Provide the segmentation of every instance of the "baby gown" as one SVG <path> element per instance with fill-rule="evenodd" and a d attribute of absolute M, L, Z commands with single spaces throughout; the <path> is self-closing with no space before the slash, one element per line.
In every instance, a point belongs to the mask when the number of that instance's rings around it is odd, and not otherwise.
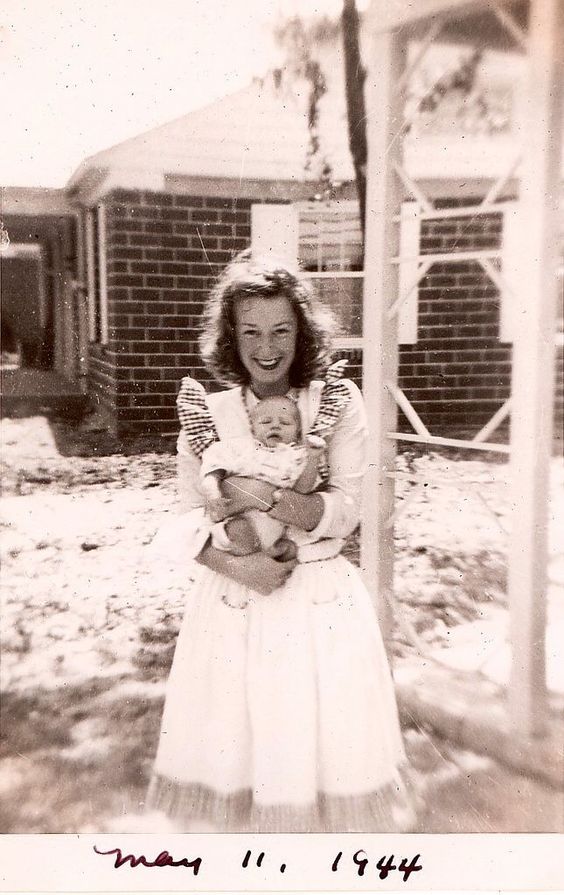
<path fill-rule="evenodd" d="M 158 749 L 146 807 L 163 810 L 181 826 L 199 818 L 224 831 L 295 832 L 387 832 L 407 828 L 413 818 L 401 774 L 405 758 L 388 660 L 371 600 L 356 568 L 341 556 L 297 565 L 284 586 L 265 597 L 189 559 L 186 564 L 189 591 L 168 684 Z M 312 534 L 318 539 L 347 537 L 358 524 L 367 435 L 363 401 L 357 387 L 345 379 L 351 398 L 327 440 L 330 475 L 322 519 Z M 198 487 L 199 461 L 179 435 L 179 478 L 184 512 L 174 530 L 159 537 L 172 556 L 197 556 L 210 533 Z M 256 398 L 236 387 L 207 397 L 219 438 L 252 439 L 247 402 Z M 307 431 L 316 417 L 323 383 L 313 382 L 297 396 L 303 431 Z"/>

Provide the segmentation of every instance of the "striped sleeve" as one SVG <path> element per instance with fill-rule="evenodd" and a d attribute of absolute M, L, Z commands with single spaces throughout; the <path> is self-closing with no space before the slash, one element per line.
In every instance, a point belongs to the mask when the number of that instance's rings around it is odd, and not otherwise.
<path fill-rule="evenodd" d="M 188 376 L 183 378 L 177 398 L 177 411 L 182 430 L 191 449 L 197 457 L 201 458 L 204 451 L 212 444 L 218 440 L 217 432 L 207 404 L 205 392 L 202 385 Z"/>

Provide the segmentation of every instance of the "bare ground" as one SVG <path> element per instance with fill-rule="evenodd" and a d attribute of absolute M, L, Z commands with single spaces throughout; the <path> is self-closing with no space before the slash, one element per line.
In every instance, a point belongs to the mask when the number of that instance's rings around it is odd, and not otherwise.
<path fill-rule="evenodd" d="M 175 570 L 147 566 L 146 548 L 161 523 L 175 510 L 174 457 L 169 453 L 125 453 L 101 435 L 37 418 L 2 421 L 4 492 L 2 518 L 2 695 L 0 752 L 0 808 L 3 832 L 32 833 L 147 829 L 142 813 L 145 791 L 156 746 L 165 684 L 182 612 L 184 584 Z M 488 617 L 491 610 L 504 614 L 505 535 L 500 526 L 508 513 L 501 466 L 444 455 L 403 454 L 398 467 L 405 477 L 398 483 L 397 570 L 398 626 L 393 647 L 399 661 L 418 660 L 418 647 L 433 651 L 449 645 L 453 630 Z M 426 832 L 550 831 L 563 829 L 561 793 L 514 773 L 490 759 L 456 748 L 413 725 L 405 731 L 415 787 L 420 797 L 419 828 Z M 433 479 L 460 474 L 474 482 L 471 489 L 442 488 Z M 426 480 L 413 501 L 406 500 L 418 476 Z M 353 560 L 359 547 L 353 538 L 348 550 Z"/>

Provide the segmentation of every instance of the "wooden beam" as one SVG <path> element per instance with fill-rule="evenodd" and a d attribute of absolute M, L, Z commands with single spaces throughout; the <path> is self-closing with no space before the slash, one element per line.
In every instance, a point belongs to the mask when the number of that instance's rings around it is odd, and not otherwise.
<path fill-rule="evenodd" d="M 333 340 L 332 347 L 337 350 L 341 349 L 344 350 L 363 350 L 363 341 L 362 337 L 356 337 L 344 336 L 342 337 L 338 336 Z"/>
<path fill-rule="evenodd" d="M 93 343 L 96 339 L 96 281 L 95 258 L 95 243 L 94 220 L 95 211 L 90 209 L 85 209 L 85 232 L 86 254 L 87 263 L 86 268 L 88 307 L 88 318 L 89 340 Z"/>
<path fill-rule="evenodd" d="M 494 0 L 493 11 L 500 22 L 508 33 L 522 49 L 527 50 L 527 34 L 515 20 L 511 14 L 506 8 L 502 6 L 499 0 Z"/>
<path fill-rule="evenodd" d="M 410 27 L 422 23 L 427 23 L 437 16 L 446 15 L 450 18 L 456 19 L 482 12 L 486 13 L 491 11 L 491 0 L 420 0 L 416 3 L 405 0 L 373 0 L 369 12 L 369 18 L 373 34 L 406 27 Z M 498 0 L 499 6 L 511 8 L 514 4 L 514 0 Z"/>
<path fill-rule="evenodd" d="M 412 426 L 415 432 L 425 437 L 430 436 L 431 434 L 402 390 L 397 384 L 390 382 L 385 382 L 386 387 L 390 392 L 399 407 L 403 412 L 405 416 Z"/>
<path fill-rule="evenodd" d="M 363 388 L 370 432 L 368 448 L 368 468 L 363 495 L 361 550 L 361 567 L 368 587 L 375 600 L 384 637 L 389 637 L 392 625 L 393 571 L 394 552 L 393 531 L 385 525 L 394 512 L 394 483 L 387 475 L 395 467 L 395 443 L 387 437 L 387 432 L 396 426 L 397 408 L 392 395 L 385 386 L 386 380 L 396 384 L 398 363 L 397 317 L 388 318 L 387 308 L 390 297 L 399 295 L 399 270 L 391 260 L 399 251 L 399 229 L 392 220 L 400 210 L 402 191 L 393 165 L 400 163 L 402 112 L 401 102 L 395 89 L 405 64 L 406 46 L 395 33 L 389 32 L 376 35 L 371 50 L 367 87 L 368 93 L 369 151 L 367 169 L 367 190 L 365 244 L 365 274 L 363 296 L 364 349 L 363 354 Z"/>
<path fill-rule="evenodd" d="M 493 214 L 499 214 L 503 212 L 504 208 L 508 203 L 506 200 L 485 206 L 483 202 L 479 204 L 474 204 L 461 207 L 449 208 L 436 208 L 428 212 L 422 210 L 418 208 L 417 213 L 418 220 L 437 220 L 455 218 L 469 218 L 473 220 L 478 217 Z M 397 215 L 393 218 L 398 223 L 401 219 L 401 215 Z"/>
<path fill-rule="evenodd" d="M 495 181 L 481 203 L 480 208 L 486 208 L 496 202 L 504 193 L 508 185 L 513 179 L 521 161 L 521 151 L 519 151 L 512 161 L 507 171 L 499 178 Z"/>
<path fill-rule="evenodd" d="M 542 732 L 546 716 L 545 630 L 546 624 L 548 493 L 552 437 L 554 369 L 554 342 L 557 278 L 557 223 L 562 137 L 562 118 L 564 74 L 564 5 L 561 0 L 530 0 L 529 75 L 522 172 L 521 198 L 526 226 L 521 247 L 527 276 L 516 296 L 518 321 L 514 341 L 512 387 L 511 463 L 513 523 L 509 554 L 509 592 L 511 641 L 513 654 L 509 699 L 511 719 L 517 733 L 528 736 Z"/>
<path fill-rule="evenodd" d="M 54 369 L 65 376 L 66 371 L 65 366 L 66 356 L 63 276 L 63 256 L 61 238 L 59 231 L 54 231 L 50 241 L 51 257 L 51 299 L 53 303 L 53 338 L 54 342 L 53 349 Z"/>
<path fill-rule="evenodd" d="M 417 269 L 416 273 L 409 282 L 407 286 L 401 289 L 400 293 L 388 310 L 388 318 L 391 319 L 398 314 L 405 301 L 409 299 L 417 288 L 421 280 L 426 274 L 433 264 L 433 260 L 426 260 L 418 265 L 418 258 L 424 256 L 406 256 L 417 265 Z M 400 280 L 401 278 L 402 269 L 405 269 L 409 265 L 405 264 L 400 266 Z"/>
<path fill-rule="evenodd" d="M 400 95 L 404 95 L 407 87 L 412 76 L 419 66 L 427 54 L 430 47 L 439 35 L 443 25 L 443 20 L 437 17 L 431 24 L 424 38 L 420 44 L 411 62 L 404 70 L 396 88 Z"/>
<path fill-rule="evenodd" d="M 400 264 L 405 261 L 417 259 L 425 262 L 436 263 L 458 263 L 462 261 L 473 261 L 480 262 L 485 259 L 498 258 L 502 257 L 500 249 L 493 249 L 491 250 L 461 251 L 454 252 L 428 253 L 415 256 L 395 257 L 390 261 L 394 264 Z"/>
<path fill-rule="evenodd" d="M 98 280 L 99 302 L 100 328 L 100 343 L 104 345 L 108 344 L 109 338 L 109 328 L 107 282 L 107 249 L 106 226 L 106 209 L 104 203 L 99 203 L 97 207 L 98 221 Z"/>
<path fill-rule="evenodd" d="M 87 390 L 87 378 L 89 360 L 88 331 L 89 325 L 87 291 L 86 281 L 87 275 L 84 213 L 79 213 L 74 222 L 76 241 L 75 281 L 74 288 L 77 313 L 78 347 L 78 373 L 81 389 Z"/>
<path fill-rule="evenodd" d="M 431 213 L 434 207 L 418 184 L 409 176 L 400 162 L 396 159 L 392 163 L 395 171 L 402 181 L 408 191 L 426 212 Z M 394 144 L 397 146 L 400 141 L 394 138 Z M 403 122 L 401 126 L 403 127 Z"/>
<path fill-rule="evenodd" d="M 494 414 L 491 418 L 479 431 L 472 440 L 476 443 L 486 442 L 487 440 L 496 430 L 506 418 L 509 414 L 511 410 L 511 398 L 508 398 L 498 410 Z"/>
<path fill-rule="evenodd" d="M 505 454 L 510 454 L 510 449 L 509 445 L 483 442 L 478 443 L 471 440 L 444 437 L 431 435 L 427 436 L 420 434 L 405 433 L 394 431 L 389 431 L 388 437 L 397 441 L 404 441 L 431 445 L 452 447 Z"/>

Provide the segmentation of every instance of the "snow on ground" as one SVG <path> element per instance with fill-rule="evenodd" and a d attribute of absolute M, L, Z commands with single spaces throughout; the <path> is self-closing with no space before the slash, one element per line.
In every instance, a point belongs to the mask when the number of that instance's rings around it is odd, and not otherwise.
<path fill-rule="evenodd" d="M 24 688 L 38 682 L 47 687 L 97 674 L 124 673 L 154 634 L 166 641 L 178 625 L 183 605 L 184 571 L 154 565 L 148 546 L 160 525 L 175 512 L 174 457 L 161 454 L 95 457 L 65 457 L 60 454 L 46 419 L 38 417 L 25 420 L 6 419 L 2 422 L 6 491 L 1 510 L 3 576 L 2 583 L 2 676 L 6 686 Z M 497 681 L 506 677 L 508 655 L 505 598 L 507 533 L 510 523 L 506 465 L 486 459 L 405 453 L 398 458 L 395 589 L 398 625 L 396 651 L 414 655 L 414 644 L 458 668 L 480 668 Z M 563 686 L 558 647 L 564 633 L 563 583 L 564 563 L 559 535 L 564 528 L 564 471 L 561 461 L 553 461 L 551 517 L 550 622 L 548 637 L 549 678 L 552 686 Z"/>
<path fill-rule="evenodd" d="M 95 447 L 82 456 L 60 453 L 61 433 L 39 418 L 4 420 L 1 425 L 4 494 L 0 511 L 2 570 L 0 627 L 4 741 L 0 749 L 0 798 L 5 832 L 65 832 L 129 828 L 140 811 L 156 745 L 164 688 L 182 612 L 186 571 L 157 563 L 148 548 L 157 529 L 176 512 L 174 456 L 154 453 L 100 456 Z M 507 672 L 507 613 L 505 605 L 505 559 L 509 513 L 506 466 L 491 460 L 409 452 L 398 457 L 395 606 L 398 623 L 394 644 L 397 663 L 423 668 L 419 650 L 457 668 L 480 669 L 493 679 L 503 681 Z M 433 796 L 420 820 L 424 832 L 551 831 L 561 824 L 561 799 L 538 783 L 514 784 L 506 769 L 433 739 L 421 729 L 406 730 L 406 743 L 421 794 L 431 785 Z M 561 534 L 564 517 L 564 473 L 561 461 L 554 462 L 552 483 L 550 625 L 548 631 L 549 679 L 552 687 L 562 689 L 562 663 L 554 658 L 564 639 L 563 563 Z M 472 482 L 462 488 L 442 483 L 453 478 Z M 353 559 L 359 545 L 353 540 L 350 549 Z M 511 786 L 511 805 L 503 801 Z"/>
<path fill-rule="evenodd" d="M 507 465 L 481 459 L 451 459 L 430 453 L 409 464 L 404 455 L 399 458 L 399 467 L 412 466 L 410 472 L 418 477 L 419 491 L 404 481 L 399 485 L 399 518 L 396 524 L 396 593 L 400 618 L 404 604 L 437 607 L 440 602 L 474 610 L 462 625 L 436 618 L 433 632 L 437 637 L 427 637 L 425 645 L 429 655 L 451 667 L 467 671 L 478 671 L 496 683 L 507 684 L 511 659 L 508 613 L 505 594 L 508 535 L 511 524 Z M 554 458 L 551 469 L 549 528 L 548 602 L 546 638 L 547 682 L 550 689 L 564 693 L 564 560 L 562 532 L 564 528 L 564 465 L 560 458 Z M 418 551 L 427 559 L 423 562 Z"/>

